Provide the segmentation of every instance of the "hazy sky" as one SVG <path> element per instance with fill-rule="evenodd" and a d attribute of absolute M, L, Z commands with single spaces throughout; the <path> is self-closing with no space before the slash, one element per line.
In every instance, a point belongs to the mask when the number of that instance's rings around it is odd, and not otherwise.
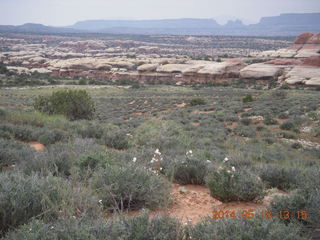
<path fill-rule="evenodd" d="M 227 16 L 231 16 L 256 22 L 263 16 L 274 16 L 283 13 L 289 13 L 320 12 L 320 0 L 0 0 L 0 25 L 9 24 L 17 25 L 29 22 L 36 23 L 41 23 L 47 25 L 62 26 L 71 25 L 77 21 L 91 19 L 151 19 L 174 18 L 216 18 L 221 21 Z"/>

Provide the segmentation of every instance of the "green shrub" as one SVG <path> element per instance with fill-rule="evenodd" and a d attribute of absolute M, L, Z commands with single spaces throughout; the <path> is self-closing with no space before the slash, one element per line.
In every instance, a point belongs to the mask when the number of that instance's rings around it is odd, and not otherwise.
<path fill-rule="evenodd" d="M 95 172 L 91 184 L 92 187 L 102 201 L 104 207 L 110 211 L 121 211 L 128 209 L 154 208 L 167 205 L 170 192 L 169 184 L 163 179 L 157 176 L 152 172 L 131 164 L 127 164 L 126 166 L 114 165 L 108 165 L 105 169 L 101 169 Z"/>
<path fill-rule="evenodd" d="M 254 100 L 251 94 L 249 94 L 245 96 L 242 100 L 243 103 L 253 102 Z"/>
<path fill-rule="evenodd" d="M 170 179 L 176 183 L 181 184 L 198 184 L 203 185 L 205 182 L 205 177 L 207 173 L 207 167 L 208 163 L 205 161 L 201 159 L 197 159 L 194 157 L 187 157 L 183 159 L 175 161 L 165 168 L 165 172 L 166 174 L 169 178 Z"/>
<path fill-rule="evenodd" d="M 88 93 L 84 90 L 58 90 L 60 91 L 53 92 L 51 96 L 48 97 L 38 96 L 35 100 L 33 105 L 36 110 L 49 114 L 61 114 L 67 116 L 71 120 L 88 119 L 92 119 L 95 111 L 94 103 L 92 99 Z"/>
<path fill-rule="evenodd" d="M 264 186 L 261 180 L 256 176 L 247 170 L 236 170 L 232 167 L 225 165 L 221 167 L 210 172 L 207 177 L 206 182 L 208 187 L 210 191 L 211 196 L 223 202 L 238 201 L 250 201 L 262 198 L 264 194 L 263 192 Z"/>
<path fill-rule="evenodd" d="M 54 175 L 63 177 L 70 176 L 72 168 L 76 164 L 78 159 L 82 154 L 86 154 L 99 152 L 103 152 L 103 147 L 95 145 L 94 142 L 89 140 L 76 139 L 72 142 L 62 143 L 57 143 L 48 147 L 46 151 L 42 152 L 38 152 L 34 157 L 28 160 L 28 162 L 23 162 L 19 167 L 23 172 L 27 174 L 31 174 L 35 172 L 44 175 L 52 174 Z"/>
<path fill-rule="evenodd" d="M 109 124 L 103 126 L 103 134 L 100 142 L 108 147 L 120 150 L 123 150 L 129 148 L 130 145 L 129 138 L 124 131 L 122 131 L 119 127 L 114 125 Z"/>
<path fill-rule="evenodd" d="M 297 220 L 310 225 L 314 228 L 318 228 L 320 225 L 319 207 L 320 199 L 320 189 L 308 190 L 309 189 L 303 190 L 299 189 L 299 190 L 292 192 L 288 195 L 275 197 L 271 204 L 271 209 L 276 216 L 280 217 L 280 211 L 288 211 L 295 217 L 287 219 L 281 221 L 295 221 Z M 307 218 L 299 218 L 298 215 L 300 211 L 305 211 L 307 214 Z"/>
<path fill-rule="evenodd" d="M 292 122 L 289 121 L 285 122 L 280 125 L 280 129 L 285 130 L 289 130 L 287 131 L 292 130 L 295 128 L 295 124 Z"/>
<path fill-rule="evenodd" d="M 312 136 L 316 137 L 320 137 L 320 127 L 315 127 L 317 128 L 313 128 L 312 131 Z"/>
<path fill-rule="evenodd" d="M 264 124 L 267 125 L 277 125 L 278 123 L 278 121 L 270 117 L 266 117 L 264 120 Z"/>
<path fill-rule="evenodd" d="M 272 96 L 273 98 L 284 99 L 287 97 L 287 93 L 286 91 L 276 90 L 272 92 Z"/>
<path fill-rule="evenodd" d="M 244 125 L 247 126 L 251 124 L 252 120 L 248 118 L 244 118 L 239 121 Z"/>
<path fill-rule="evenodd" d="M 283 112 L 279 114 L 278 117 L 280 119 L 288 119 L 289 118 L 289 114 L 285 112 Z"/>
<path fill-rule="evenodd" d="M 284 167 L 277 165 L 271 164 L 267 164 L 269 165 L 264 165 L 260 168 L 259 173 L 260 171 L 259 175 L 262 180 L 268 187 L 273 188 L 277 188 L 283 190 L 289 190 L 297 187 L 300 180 L 302 176 L 301 172 L 299 169 L 290 167 Z"/>
<path fill-rule="evenodd" d="M 255 130 L 253 128 L 245 126 L 237 126 L 234 130 L 234 132 L 238 135 L 242 137 L 245 137 L 252 138 L 256 136 Z"/>
<path fill-rule="evenodd" d="M 206 103 L 207 102 L 203 99 L 199 98 L 193 98 L 195 99 L 191 99 L 189 103 L 190 106 L 205 105 Z"/>
<path fill-rule="evenodd" d="M 5 166 L 8 166 L 18 164 L 24 162 L 28 162 L 29 160 L 34 158 L 35 152 L 32 148 L 23 143 L 7 139 L 1 139 L 0 137 L 0 169 Z"/>
<path fill-rule="evenodd" d="M 54 180 L 50 178 L 46 179 L 41 179 L 37 176 L 25 177 L 19 174 L 0 174 L 0 229 L 4 232 L 19 225 L 27 223 L 32 217 L 39 217 L 47 219 L 53 219 L 58 217 L 59 205 L 61 200 L 61 195 L 58 189 L 59 184 Z"/>
<path fill-rule="evenodd" d="M 296 135 L 292 133 L 285 132 L 281 132 L 277 135 L 280 137 L 288 139 L 296 139 Z"/>
<path fill-rule="evenodd" d="M 131 218 L 125 217 L 115 218 L 106 220 L 76 219 L 68 219 L 48 224 L 38 220 L 35 220 L 26 225 L 22 226 L 14 232 L 9 233 L 6 237 L 7 240 L 18 240 L 16 239 L 31 240 L 37 239 L 46 240 L 56 240 L 60 239 L 69 240 L 113 240 L 117 239 L 130 240 L 134 239 L 139 240 L 151 239 L 156 240 L 182 240 L 182 227 L 178 221 L 172 218 L 163 216 L 150 217 L 147 213 L 143 212 L 142 214 Z"/>
<path fill-rule="evenodd" d="M 173 121 L 169 121 L 156 119 L 152 119 L 145 122 L 139 126 L 136 130 L 134 134 L 134 143 L 139 146 L 147 146 L 152 147 L 155 149 L 159 148 L 160 150 L 164 149 L 171 148 L 178 146 L 188 146 L 190 143 L 190 138 L 186 133 L 181 126 Z"/>
<path fill-rule="evenodd" d="M 197 224 L 193 227 L 189 227 L 188 235 L 190 239 L 201 240 L 228 240 L 239 239 L 243 240 L 246 239 L 251 240 L 255 239 L 272 240 L 276 239 L 291 240 L 306 240 L 311 239 L 307 236 L 301 236 L 301 227 L 297 225 L 293 224 L 286 225 L 278 221 L 274 221 L 269 219 L 265 219 L 256 217 L 253 219 L 224 219 L 216 221 L 211 219 L 203 221 Z"/>

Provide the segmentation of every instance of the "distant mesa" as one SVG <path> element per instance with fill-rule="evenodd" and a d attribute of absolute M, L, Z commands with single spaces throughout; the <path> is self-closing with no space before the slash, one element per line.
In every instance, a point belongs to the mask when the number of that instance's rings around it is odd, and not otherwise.
<path fill-rule="evenodd" d="M 0 32 L 28 32 L 51 33 L 96 33 L 119 34 L 142 34 L 146 35 L 161 34 L 184 35 L 218 35 L 241 36 L 296 36 L 303 32 L 320 32 L 320 13 L 293 13 L 289 14 L 282 14 L 278 16 L 268 17 L 263 17 L 258 24 L 244 25 L 241 20 L 229 21 L 224 25 L 220 25 L 213 19 L 199 19 L 193 18 L 173 19 L 151 20 L 88 20 L 78 22 L 71 26 L 63 27 L 53 27 L 30 23 L 19 26 L 10 26 L 0 25 Z"/>

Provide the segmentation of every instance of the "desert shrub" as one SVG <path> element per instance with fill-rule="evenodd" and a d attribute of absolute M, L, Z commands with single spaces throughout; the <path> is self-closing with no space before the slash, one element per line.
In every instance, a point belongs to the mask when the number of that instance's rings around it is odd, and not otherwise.
<path fill-rule="evenodd" d="M 165 172 L 168 177 L 173 181 L 180 184 L 199 184 L 201 185 L 205 183 L 205 177 L 207 173 L 207 167 L 208 163 L 205 161 L 201 159 L 196 158 L 192 156 L 188 156 L 174 161 L 170 164 L 170 165 L 165 168 Z"/>
<path fill-rule="evenodd" d="M 138 166 L 127 164 L 126 166 L 116 165 L 109 165 L 104 169 L 97 170 L 92 178 L 91 186 L 94 189 L 101 200 L 104 207 L 110 211 L 122 211 L 126 209 L 130 209 L 153 208 L 167 205 L 170 191 L 168 183 L 163 179 L 157 176 L 153 173 Z"/>
<path fill-rule="evenodd" d="M 0 176 L 0 228 L 2 232 L 4 232 L 19 225 L 24 224 L 30 219 L 34 217 L 39 217 L 49 219 L 55 219 L 58 215 L 58 206 L 61 199 L 61 195 L 58 189 L 58 183 L 52 178 L 42 179 L 36 176 L 25 177 L 19 174 L 6 174 L 2 173 Z"/>
<path fill-rule="evenodd" d="M 206 181 L 206 183 L 210 191 L 211 196 L 223 202 L 238 201 L 251 201 L 263 197 L 264 186 L 262 182 L 259 177 L 253 174 L 247 170 L 237 170 L 233 167 L 231 167 L 227 164 L 223 165 L 208 174 Z"/>
<path fill-rule="evenodd" d="M 263 165 L 259 170 L 259 175 L 262 180 L 268 187 L 273 188 L 277 188 L 283 190 L 287 190 L 292 189 L 297 187 L 302 175 L 301 171 L 297 168 L 288 167 L 284 167 L 277 165 L 273 164 L 269 164 L 267 165 Z"/>
<path fill-rule="evenodd" d="M 320 137 L 320 127 L 315 127 L 317 128 L 313 128 L 312 131 L 312 136 L 316 137 Z"/>
<path fill-rule="evenodd" d="M 234 130 L 235 133 L 240 136 L 245 137 L 252 138 L 256 136 L 255 130 L 253 128 L 245 126 L 237 126 Z"/>
<path fill-rule="evenodd" d="M 147 213 L 144 212 L 139 215 L 134 217 L 128 218 L 123 217 L 106 220 L 76 219 L 68 219 L 48 224 L 42 221 L 34 220 L 28 224 L 20 227 L 16 231 L 9 233 L 6 237 L 7 240 L 14 240 L 18 239 L 31 240 L 37 239 L 48 240 L 56 240 L 60 239 L 71 240 L 112 240 L 116 239 L 131 240 L 133 239 L 138 240 L 148 239 L 159 240 L 182 240 L 182 227 L 178 221 L 172 218 L 164 216 L 157 216 L 150 219 Z"/>
<path fill-rule="evenodd" d="M 267 125 L 277 125 L 278 123 L 278 121 L 269 116 L 264 119 L 264 124 Z"/>
<path fill-rule="evenodd" d="M 83 138 L 101 138 L 103 134 L 103 129 L 102 125 L 97 123 L 98 122 L 82 120 L 84 121 L 77 121 L 71 126 L 73 131 L 79 135 Z"/>
<path fill-rule="evenodd" d="M 246 126 L 250 125 L 252 121 L 250 118 L 244 118 L 240 120 L 241 123 Z"/>
<path fill-rule="evenodd" d="M 245 96 L 242 100 L 243 103 L 253 102 L 254 100 L 251 94 L 249 94 Z"/>
<path fill-rule="evenodd" d="M 288 121 L 286 122 L 285 122 L 280 125 L 280 129 L 285 130 L 289 130 L 287 131 L 292 130 L 295 128 L 295 124 L 293 122 L 289 121 Z"/>
<path fill-rule="evenodd" d="M 320 114 L 318 112 L 312 111 L 307 114 L 309 118 L 310 118 L 315 121 L 320 120 Z"/>
<path fill-rule="evenodd" d="M 37 127 L 43 127 L 48 123 L 57 119 L 65 119 L 61 116 L 49 116 L 39 112 L 34 112 L 18 111 L 14 111 L 16 112 L 11 112 L 7 113 L 5 119 L 9 122 L 13 124 L 22 125 L 29 125 Z"/>
<path fill-rule="evenodd" d="M 290 146 L 295 149 L 299 149 L 303 147 L 302 144 L 301 144 L 297 142 L 294 143 Z"/>
<path fill-rule="evenodd" d="M 180 125 L 170 120 L 165 120 L 153 119 L 145 122 L 139 126 L 136 130 L 134 134 L 134 143 L 139 146 L 147 146 L 155 148 L 163 149 L 170 148 L 177 146 L 186 146 L 190 144 L 190 140 L 187 134 Z"/>
<path fill-rule="evenodd" d="M 60 91 L 53 92 L 51 96 L 47 97 L 42 96 L 38 96 L 35 100 L 33 105 L 36 110 L 49 114 L 61 114 L 67 116 L 71 120 L 88 119 L 92 119 L 95 111 L 94 103 L 92 99 L 88 93 L 84 90 L 58 90 Z"/>
<path fill-rule="evenodd" d="M 37 140 L 40 142 L 45 145 L 54 144 L 54 143 L 63 141 L 67 140 L 70 135 L 64 131 L 56 129 L 52 130 L 45 129 L 41 129 L 38 134 Z"/>
<path fill-rule="evenodd" d="M 113 125 L 109 124 L 103 126 L 103 134 L 100 142 L 108 147 L 120 150 L 123 150 L 129 148 L 130 145 L 129 138 L 124 131 L 119 128 L 120 127 Z"/>
<path fill-rule="evenodd" d="M 287 92 L 279 90 L 276 90 L 272 92 L 272 97 L 274 98 L 283 99 L 287 97 Z"/>
<path fill-rule="evenodd" d="M 277 134 L 279 135 L 278 136 L 283 138 L 290 139 L 296 139 L 296 135 L 292 133 L 285 132 L 281 132 Z"/>
<path fill-rule="evenodd" d="M 260 126 L 260 125 L 256 127 L 256 131 L 260 131 L 259 132 L 264 130 L 267 129 L 263 126 Z"/>
<path fill-rule="evenodd" d="M 85 154 L 99 152 L 103 152 L 103 147 L 95 145 L 94 141 L 78 139 L 76 139 L 71 142 L 61 143 L 57 143 L 49 146 L 46 151 L 42 152 L 38 152 L 34 157 L 27 162 L 23 162 L 19 167 L 23 172 L 27 174 L 31 174 L 35 172 L 40 173 L 43 175 L 54 174 L 52 175 L 65 177 L 71 175 L 71 171 L 77 160 L 82 154 Z"/>
<path fill-rule="evenodd" d="M 88 152 L 90 153 L 85 153 L 79 156 L 75 161 L 75 162 L 74 166 L 72 170 L 72 174 L 75 175 L 81 179 L 85 179 L 85 180 L 89 179 L 96 170 L 101 168 L 105 168 L 111 164 L 114 164 L 119 163 L 115 160 L 114 156 L 111 155 L 106 152 Z"/>
<path fill-rule="evenodd" d="M 27 162 L 34 157 L 35 153 L 35 150 L 34 150 L 25 144 L 15 141 L 7 139 L 1 139 L 0 137 L 0 169 L 5 166 L 15 165 L 16 164 L 24 162 Z"/>
<path fill-rule="evenodd" d="M 301 227 L 295 224 L 286 225 L 278 221 L 274 221 L 269 219 L 265 219 L 256 217 L 253 219 L 223 219 L 216 221 L 211 219 L 205 220 L 197 224 L 193 227 L 189 227 L 188 232 L 189 238 L 197 240 L 222 240 L 245 239 L 260 239 L 269 240 L 280 239 L 289 240 L 293 239 L 298 240 L 306 240 L 310 238 L 307 236 L 301 236 Z"/>
<path fill-rule="evenodd" d="M 195 99 L 191 99 L 189 103 L 190 106 L 205 105 L 206 103 L 207 102 L 203 99 L 199 98 L 193 98 Z"/>
<path fill-rule="evenodd" d="M 293 218 L 282 220 L 288 222 L 297 220 L 305 223 L 310 225 L 315 228 L 320 226 L 320 217 L 318 213 L 319 209 L 320 197 L 319 199 L 320 193 L 320 189 L 308 190 L 302 190 L 300 189 L 292 192 L 288 195 L 275 197 L 271 204 L 271 209 L 275 215 L 280 217 L 280 211 L 289 211 L 293 216 Z M 300 211 L 305 211 L 307 214 L 307 218 L 302 218 L 298 215 Z"/>
<path fill-rule="evenodd" d="M 279 114 L 278 117 L 280 119 L 288 119 L 289 118 L 289 114 L 285 112 L 283 112 Z"/>

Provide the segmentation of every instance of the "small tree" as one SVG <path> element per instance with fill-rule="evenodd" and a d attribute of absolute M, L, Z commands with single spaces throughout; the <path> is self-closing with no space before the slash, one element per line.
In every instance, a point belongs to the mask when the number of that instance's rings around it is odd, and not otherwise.
<path fill-rule="evenodd" d="M 36 98 L 33 105 L 36 110 L 49 114 L 61 114 L 67 116 L 71 120 L 88 119 L 92 119 L 95 111 L 94 103 L 90 95 L 84 90 L 60 90 L 53 93 L 50 97 L 39 96 Z"/>

